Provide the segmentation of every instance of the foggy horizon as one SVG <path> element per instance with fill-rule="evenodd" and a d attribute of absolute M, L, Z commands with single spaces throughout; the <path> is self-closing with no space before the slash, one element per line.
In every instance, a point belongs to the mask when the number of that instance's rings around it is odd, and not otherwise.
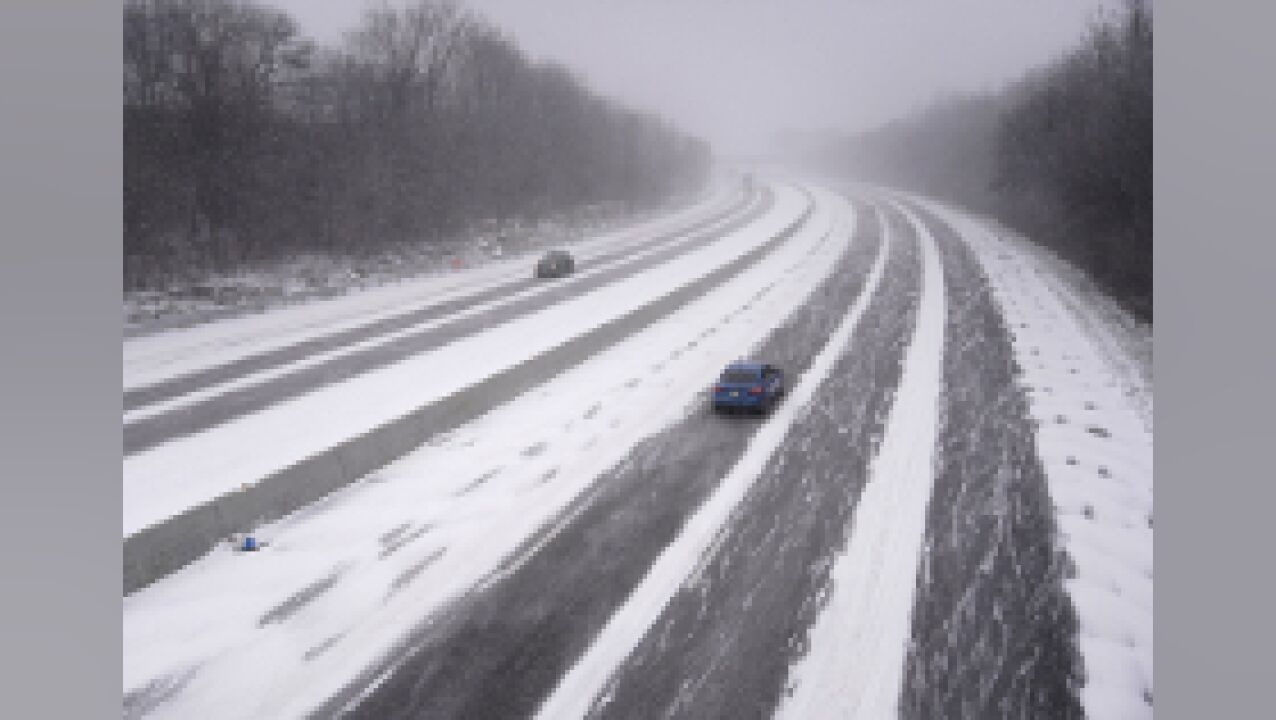
<path fill-rule="evenodd" d="M 778 133 L 819 131 L 856 132 L 869 130 L 914 113 L 947 94 L 996 90 L 1077 45 L 1089 22 L 1115 4 L 1098 0 L 1046 4 L 996 0 L 957 5 L 929 0 L 890 5 L 865 1 L 803 0 L 782 4 L 759 1 L 699 0 L 693 3 L 618 1 L 604 4 L 585 0 L 549 0 L 532 5 L 514 0 L 465 0 L 461 4 L 498 27 L 533 60 L 561 63 L 572 71 L 593 91 L 641 111 L 657 114 L 684 130 L 709 141 L 718 155 L 764 154 Z M 359 0 L 266 0 L 265 4 L 287 11 L 298 22 L 301 33 L 325 45 L 337 45 L 358 22 L 369 3 Z"/>

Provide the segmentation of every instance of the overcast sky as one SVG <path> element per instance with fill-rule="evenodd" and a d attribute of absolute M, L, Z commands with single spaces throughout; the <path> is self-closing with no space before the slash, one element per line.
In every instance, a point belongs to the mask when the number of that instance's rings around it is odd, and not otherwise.
<path fill-rule="evenodd" d="M 1097 10 L 1117 4 L 1111 0 L 470 0 L 465 4 L 510 34 L 532 58 L 556 60 L 574 69 L 591 88 L 640 109 L 656 112 L 687 130 L 710 140 L 719 152 L 736 153 L 763 150 L 774 132 L 787 129 L 867 129 L 915 110 L 942 92 L 993 88 L 1073 46 Z M 258 0 L 291 13 L 306 35 L 334 44 L 357 23 L 366 0 Z"/>

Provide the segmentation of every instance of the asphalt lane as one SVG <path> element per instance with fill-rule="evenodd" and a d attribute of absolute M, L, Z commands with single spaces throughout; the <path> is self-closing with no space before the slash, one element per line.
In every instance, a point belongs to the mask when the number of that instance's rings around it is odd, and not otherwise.
<path fill-rule="evenodd" d="M 338 696 L 317 714 L 331 714 L 353 702 L 352 716 L 375 718 L 438 717 L 522 717 L 530 715 L 643 577 L 648 567 L 734 464 L 759 426 L 756 417 L 716 417 L 706 408 L 636 446 L 625 462 L 603 474 L 564 516 L 574 519 L 549 539 L 536 537 L 511 557 L 517 568 L 426 621 L 398 652 Z M 839 261 L 835 271 L 783 325 L 763 341 L 757 353 L 797 374 L 807 367 L 842 318 L 865 281 L 880 242 L 877 234 L 857 228 L 857 239 Z M 529 558 L 523 551 L 540 546 Z"/>
<path fill-rule="evenodd" d="M 763 215 L 772 206 L 773 195 L 767 192 L 751 207 L 721 224 L 690 233 L 671 234 L 657 244 L 661 250 L 590 276 L 558 282 L 544 292 L 499 305 L 479 314 L 456 319 L 391 341 L 276 377 L 266 382 L 223 393 L 208 399 L 123 425 L 123 447 L 125 455 L 141 452 L 173 439 L 211 428 L 330 384 L 338 383 L 527 315 L 669 261 L 744 226 Z M 189 392 L 221 379 L 225 380 L 407 328 L 546 283 L 530 278 L 354 329 L 265 353 L 138 392 L 162 393 Z M 633 248 L 616 254 L 633 254 Z"/>
<path fill-rule="evenodd" d="M 1056 529 L 1044 471 L 1037 454 L 1026 397 L 1017 384 L 1011 339 L 977 259 L 952 228 L 921 207 L 908 204 L 933 235 L 941 253 L 947 297 L 942 399 L 934 492 L 929 505 L 925 545 L 919 572 L 900 708 L 902 718 L 1082 718 L 1078 694 L 1082 677 L 1075 614 L 1062 585 L 1069 563 L 1054 542 Z"/>

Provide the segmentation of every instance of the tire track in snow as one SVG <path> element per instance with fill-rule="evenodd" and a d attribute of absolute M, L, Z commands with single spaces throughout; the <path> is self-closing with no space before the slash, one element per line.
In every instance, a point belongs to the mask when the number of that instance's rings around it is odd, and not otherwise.
<path fill-rule="evenodd" d="M 200 670 L 198 666 L 185 669 L 177 673 L 156 679 L 137 690 L 125 693 L 122 702 L 122 716 L 127 720 L 141 718 L 183 690 Z"/>
<path fill-rule="evenodd" d="M 510 556 L 510 565 L 452 608 L 435 614 L 396 651 L 320 709 L 319 714 L 334 714 L 353 705 L 354 716 L 375 717 L 441 716 L 446 717 L 518 716 L 531 714 L 575 656 L 587 647 L 590 637 L 641 578 L 646 568 L 739 456 L 758 424 L 744 418 L 713 418 L 704 408 L 636 446 L 625 460 L 601 476 L 538 535 Z M 864 281 L 876 248 L 858 234 L 827 279 L 758 349 L 796 371 L 805 365 L 844 313 L 845 304 L 831 313 L 825 304 L 849 288 L 851 298 Z"/>
<path fill-rule="evenodd" d="M 815 208 L 812 196 L 805 190 L 807 205 L 801 215 L 767 241 L 693 281 L 533 357 L 355 437 L 314 454 L 246 486 L 190 508 L 128 536 L 123 543 L 123 590 L 126 595 L 192 562 L 228 535 L 281 517 L 367 475 L 425 443 L 431 437 L 444 433 L 480 416 L 502 401 L 517 396 L 667 316 L 690 300 L 712 290 L 764 258 L 807 224 Z"/>
<path fill-rule="evenodd" d="M 850 347 L 839 358 L 811 404 L 792 427 L 747 496 L 663 611 L 602 692 L 608 701 L 594 708 L 591 716 L 608 718 L 699 717 L 768 717 L 781 696 L 789 665 L 804 651 L 805 632 L 818 613 L 835 551 L 842 547 L 850 513 L 864 484 L 869 459 L 877 446 L 900 374 L 903 350 L 912 334 L 921 267 L 916 240 L 898 217 L 883 215 L 893 239 L 882 282 L 854 333 Z"/>
<path fill-rule="evenodd" d="M 307 606 L 335 586 L 342 576 L 344 569 L 339 567 L 334 569 L 323 577 L 306 586 L 266 612 L 258 619 L 258 627 L 264 627 L 271 624 L 283 622 Z"/>
<path fill-rule="evenodd" d="M 868 481 L 853 512 L 852 526 L 845 553 L 834 562 L 830 599 L 810 630 L 809 652 L 791 669 L 793 692 L 782 701 L 775 715 L 780 718 L 884 718 L 897 716 L 916 575 L 924 538 L 927 504 L 932 492 L 941 388 L 945 309 L 945 284 L 939 253 L 928 229 L 904 211 L 921 242 L 922 280 L 914 335 L 904 357 L 904 369 L 878 453 L 871 463 Z"/>

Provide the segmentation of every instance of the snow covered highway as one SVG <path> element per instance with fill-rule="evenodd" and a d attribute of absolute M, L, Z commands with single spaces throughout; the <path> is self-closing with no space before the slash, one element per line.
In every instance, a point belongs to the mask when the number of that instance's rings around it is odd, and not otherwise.
<path fill-rule="evenodd" d="M 136 587 L 194 557 L 214 541 L 246 523 L 278 517 L 388 462 L 430 437 L 466 421 L 678 306 L 681 302 L 750 265 L 808 221 L 811 208 L 802 193 L 788 187 L 781 209 L 742 231 L 733 230 L 679 258 L 598 289 L 516 318 L 490 331 L 461 337 L 431 353 L 401 355 L 395 363 L 298 397 L 288 396 L 239 422 L 218 425 L 147 451 L 125 456 L 125 589 Z M 192 479 L 186 469 L 194 458 L 202 471 Z M 654 296 L 632 290 L 637 286 L 658 288 Z"/>
<path fill-rule="evenodd" d="M 1152 548 L 1151 383 L 1125 326 L 1060 264 L 1003 229 L 933 202 L 872 188 L 772 179 L 717 187 L 692 207 L 575 245 L 578 273 L 560 281 L 530 280 L 532 259 L 520 258 L 254 316 L 124 341 L 124 701 L 126 717 L 798 717 L 1152 717 Z M 715 416 L 704 394 L 725 364 L 747 356 L 785 368 L 790 392 L 769 416 Z M 250 531 L 265 547 L 237 553 L 225 539 Z"/>

